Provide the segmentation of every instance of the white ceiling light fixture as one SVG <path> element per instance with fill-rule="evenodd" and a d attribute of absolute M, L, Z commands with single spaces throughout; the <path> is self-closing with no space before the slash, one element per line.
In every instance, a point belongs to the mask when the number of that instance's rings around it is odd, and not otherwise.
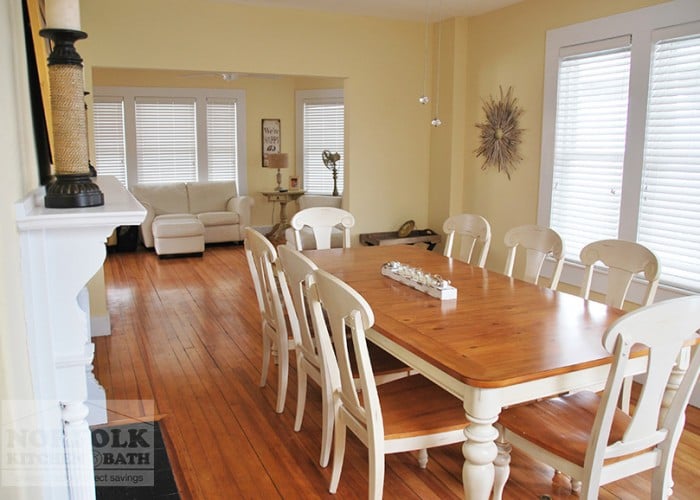
<path fill-rule="evenodd" d="M 256 73 L 233 72 L 211 71 L 188 71 L 178 76 L 180 78 L 201 79 L 206 78 L 210 79 L 213 78 L 220 79 L 227 82 L 232 82 L 236 80 L 244 78 L 267 79 L 278 79 L 283 78 L 284 75 Z"/>

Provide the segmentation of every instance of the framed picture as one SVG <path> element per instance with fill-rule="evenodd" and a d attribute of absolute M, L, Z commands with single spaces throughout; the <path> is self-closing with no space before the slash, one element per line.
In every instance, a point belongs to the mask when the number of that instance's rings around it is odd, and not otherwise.
<path fill-rule="evenodd" d="M 262 156 L 263 166 L 267 166 L 266 163 L 265 155 L 271 153 L 281 153 L 281 126 L 280 119 L 262 119 L 261 128 L 261 132 Z"/>
<path fill-rule="evenodd" d="M 289 186 L 291 190 L 295 190 L 299 188 L 299 178 L 295 176 L 289 178 Z"/>

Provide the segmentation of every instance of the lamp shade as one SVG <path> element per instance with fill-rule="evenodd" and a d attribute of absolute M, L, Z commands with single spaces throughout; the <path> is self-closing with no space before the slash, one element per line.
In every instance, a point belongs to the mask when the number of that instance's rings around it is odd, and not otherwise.
<path fill-rule="evenodd" d="M 263 160 L 263 166 L 267 168 L 278 168 L 276 169 L 288 168 L 288 153 L 265 153 Z"/>

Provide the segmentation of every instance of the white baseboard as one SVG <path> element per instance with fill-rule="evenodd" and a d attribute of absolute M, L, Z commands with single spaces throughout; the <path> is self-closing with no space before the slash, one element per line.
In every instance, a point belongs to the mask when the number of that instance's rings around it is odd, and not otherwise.
<path fill-rule="evenodd" d="M 106 336 L 111 334 L 111 325 L 109 316 L 90 316 L 90 327 L 91 337 L 102 336 Z"/>
<path fill-rule="evenodd" d="M 253 229 L 263 234 L 266 234 L 272 231 L 273 226 L 269 226 L 265 225 L 267 226 L 253 226 Z"/>

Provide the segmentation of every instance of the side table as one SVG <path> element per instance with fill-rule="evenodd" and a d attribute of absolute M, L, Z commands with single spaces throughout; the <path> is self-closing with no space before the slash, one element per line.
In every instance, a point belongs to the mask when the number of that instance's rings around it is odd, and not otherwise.
<path fill-rule="evenodd" d="M 441 236 L 430 229 L 422 229 L 420 230 L 413 230 L 407 237 L 398 237 L 398 231 L 371 233 L 360 234 L 359 239 L 362 244 L 370 246 L 381 246 L 405 244 L 426 243 L 428 246 L 428 250 L 432 250 L 441 240 Z"/>
<path fill-rule="evenodd" d="M 285 233 L 286 229 L 290 227 L 287 217 L 286 210 L 286 206 L 290 201 L 294 201 L 304 194 L 305 190 L 294 190 L 290 191 L 275 191 L 261 192 L 266 197 L 268 202 L 273 203 L 278 202 L 280 205 L 280 210 L 279 221 L 266 236 L 275 245 L 286 243 Z"/>

